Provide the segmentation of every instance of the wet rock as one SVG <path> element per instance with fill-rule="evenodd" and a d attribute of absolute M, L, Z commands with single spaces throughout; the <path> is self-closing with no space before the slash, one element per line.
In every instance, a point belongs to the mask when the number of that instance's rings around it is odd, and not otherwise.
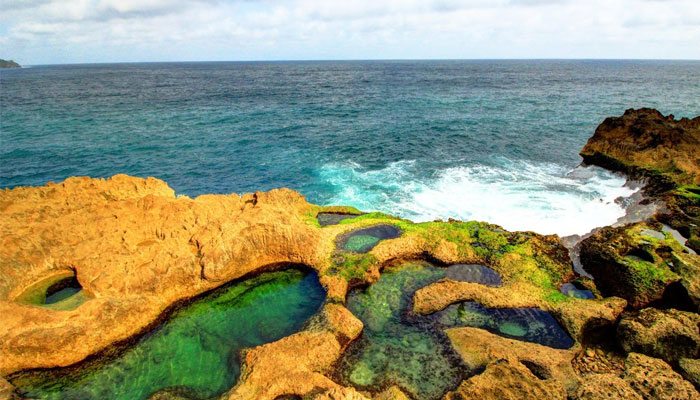
<path fill-rule="evenodd" d="M 678 363 L 680 371 L 684 378 L 693 384 L 697 388 L 695 389 L 700 389 L 700 359 L 681 358 Z"/>
<path fill-rule="evenodd" d="M 665 116 L 655 109 L 643 108 L 637 110 L 629 109 L 620 117 L 610 117 L 598 126 L 595 132 L 581 151 L 585 163 L 598 165 L 608 169 L 624 172 L 636 178 L 658 176 L 658 180 L 694 182 L 700 184 L 700 167 L 697 161 L 697 150 L 700 145 L 700 117 L 676 120 L 673 115 Z M 660 186 L 664 182 L 656 182 Z"/>
<path fill-rule="evenodd" d="M 15 395 L 15 388 L 11 384 L 1 377 L 0 378 L 0 400 L 14 400 L 19 398 Z"/>
<path fill-rule="evenodd" d="M 583 379 L 581 385 L 576 392 L 573 398 L 577 400 L 603 400 L 616 399 L 641 400 L 645 399 L 641 395 L 634 391 L 630 385 L 616 374 L 609 373 L 603 374 L 592 374 Z"/>
<path fill-rule="evenodd" d="M 560 383 L 550 379 L 542 379 L 521 363 L 504 360 L 499 360 L 488 365 L 484 372 L 466 380 L 453 392 L 447 394 L 444 399 L 453 400 L 480 399 L 485 400 L 523 400 L 530 399 L 534 400 L 549 399 L 566 399 L 566 391 Z"/>
<path fill-rule="evenodd" d="M 618 340 L 625 351 L 641 353 L 662 359 L 673 364 L 682 358 L 697 358 L 700 354 L 700 315 L 676 310 L 660 310 L 648 308 L 640 311 L 624 315 L 619 324 L 617 331 Z"/>
<path fill-rule="evenodd" d="M 666 203 L 668 211 L 657 217 L 661 220 L 679 231 L 688 239 L 687 245 L 696 251 L 700 251 L 700 164 L 697 156 L 700 145 L 700 116 L 693 119 L 682 118 L 678 121 L 671 115 L 665 116 L 656 110 L 645 108 L 636 110 L 632 109 L 625 111 L 624 116 L 607 118 L 598 128 L 581 151 L 585 163 L 597 165 L 611 170 L 624 172 L 634 179 L 644 179 L 647 183 L 645 190 L 651 196 L 662 199 Z"/>
<path fill-rule="evenodd" d="M 625 364 L 625 371 L 622 378 L 638 393 L 645 399 L 672 400 L 691 400 L 700 398 L 700 394 L 696 390 L 690 382 L 684 380 L 681 375 L 671 369 L 671 366 L 661 360 L 636 353 L 630 353 Z"/>
<path fill-rule="evenodd" d="M 626 299 L 631 307 L 641 308 L 653 302 L 660 301 L 667 295 L 667 290 L 671 285 L 680 281 L 681 277 L 670 269 L 668 260 L 674 252 L 673 243 L 667 243 L 642 234 L 641 231 L 648 229 L 646 224 L 641 223 L 617 228 L 605 227 L 582 241 L 580 255 L 583 266 L 595 279 L 596 284 L 604 296 L 616 296 Z"/>
<path fill-rule="evenodd" d="M 340 387 L 327 390 L 322 393 L 315 395 L 310 399 L 314 400 L 369 400 L 369 398 L 356 391 L 355 389 L 348 387 Z"/>
<path fill-rule="evenodd" d="M 374 397 L 374 400 L 411 400 L 401 389 L 396 386 L 391 386 Z"/>
<path fill-rule="evenodd" d="M 686 298 L 688 302 L 692 305 L 691 309 L 695 311 L 700 311 L 700 256 L 686 253 L 673 252 L 671 262 L 671 269 L 681 277 L 680 286 L 682 287 L 677 288 L 678 294 L 682 298 Z"/>

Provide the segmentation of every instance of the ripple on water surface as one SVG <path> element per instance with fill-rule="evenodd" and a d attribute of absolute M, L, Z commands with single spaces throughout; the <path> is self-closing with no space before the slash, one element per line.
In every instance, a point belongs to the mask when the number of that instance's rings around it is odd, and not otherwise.
<path fill-rule="evenodd" d="M 268 273 L 219 289 L 174 312 L 164 324 L 113 358 L 94 361 L 69 368 L 17 374 L 10 381 L 23 392 L 25 397 L 41 399 L 147 399 L 151 394 L 165 389 L 177 390 L 195 398 L 209 398 L 219 395 L 234 385 L 240 373 L 239 350 L 277 340 L 298 331 L 306 320 L 318 311 L 326 295 L 319 283 L 315 273 L 306 273 L 295 270 Z"/>

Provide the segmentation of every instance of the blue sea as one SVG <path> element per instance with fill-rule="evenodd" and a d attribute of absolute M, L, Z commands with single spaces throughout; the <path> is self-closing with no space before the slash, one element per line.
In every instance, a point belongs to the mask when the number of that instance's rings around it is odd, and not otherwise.
<path fill-rule="evenodd" d="M 689 117 L 700 115 L 700 61 L 574 61 L 534 60 L 530 61 L 396 61 L 164 63 L 41 66 L 0 71 L 0 187 L 39 185 L 77 175 L 104 177 L 119 173 L 157 177 L 168 182 L 179 194 L 248 192 L 279 187 L 295 188 L 316 204 L 350 204 L 365 210 L 381 210 L 419 221 L 450 218 L 486 220 L 513 230 L 533 230 L 541 233 L 582 234 L 598 226 L 610 224 L 626 212 L 618 198 L 628 197 L 637 190 L 625 184 L 625 178 L 596 168 L 580 168 L 579 150 L 604 118 L 622 114 L 626 108 L 653 107 L 665 113 Z"/>

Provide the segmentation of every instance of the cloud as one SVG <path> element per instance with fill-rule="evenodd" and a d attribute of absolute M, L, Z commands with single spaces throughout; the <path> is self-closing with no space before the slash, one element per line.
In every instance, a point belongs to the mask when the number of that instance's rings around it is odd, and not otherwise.
<path fill-rule="evenodd" d="M 17 59 L 26 64 L 76 62 L 188 60 L 380 58 L 700 58 L 700 5 L 694 0 L 591 0 L 584 3 L 565 0 L 358 0 L 353 1 L 295 0 L 42 0 L 14 1 L 0 0 L 0 57 Z"/>

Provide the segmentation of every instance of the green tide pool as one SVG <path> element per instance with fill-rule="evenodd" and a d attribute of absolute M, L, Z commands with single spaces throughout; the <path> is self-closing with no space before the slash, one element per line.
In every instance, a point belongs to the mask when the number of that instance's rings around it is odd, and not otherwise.
<path fill-rule="evenodd" d="M 253 278 L 218 289 L 174 312 L 165 323 L 116 356 L 55 370 L 26 372 L 14 375 L 11 381 L 27 399 L 115 399 L 132 400 L 145 399 L 159 391 L 176 391 L 198 400 L 217 396 L 234 386 L 240 374 L 240 350 L 274 341 L 300 330 L 305 322 L 319 310 L 326 296 L 315 273 L 291 269 L 285 271 L 265 273 Z"/>
<path fill-rule="evenodd" d="M 457 355 L 450 347 L 445 336 L 432 328 L 432 324 L 424 324 L 411 320 L 407 314 L 413 293 L 418 289 L 445 276 L 446 270 L 417 262 L 386 269 L 378 281 L 366 289 L 352 291 L 348 297 L 348 308 L 365 324 L 362 337 L 351 345 L 341 360 L 340 369 L 341 379 L 348 383 L 370 391 L 396 384 L 416 398 L 425 399 L 437 399 L 448 390 L 455 388 L 464 376 L 464 369 Z"/>
<path fill-rule="evenodd" d="M 348 295 L 347 306 L 364 324 L 363 335 L 349 347 L 340 363 L 339 374 L 344 382 L 373 392 L 395 384 L 417 399 L 437 399 L 456 387 L 465 378 L 475 372 L 466 367 L 451 346 L 443 330 L 450 327 L 470 326 L 485 329 L 502 336 L 537 343 L 556 348 L 568 348 L 573 344 L 573 340 L 551 315 L 539 309 L 489 309 L 476 303 L 464 302 L 449 306 L 446 310 L 427 316 L 414 315 L 411 311 L 413 294 L 420 288 L 444 278 L 480 283 L 486 286 L 499 286 L 501 282 L 500 276 L 487 266 L 456 264 L 443 269 L 424 262 L 408 262 L 385 270 L 377 282 L 365 289 L 356 289 Z"/>

